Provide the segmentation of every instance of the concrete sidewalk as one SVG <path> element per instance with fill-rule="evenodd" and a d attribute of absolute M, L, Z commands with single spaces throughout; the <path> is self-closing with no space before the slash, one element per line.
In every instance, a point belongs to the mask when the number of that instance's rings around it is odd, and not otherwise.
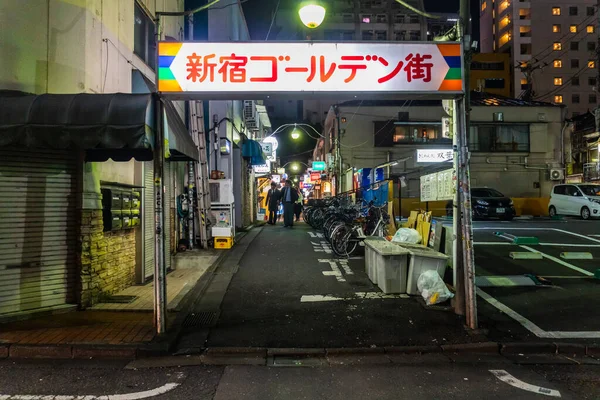
<path fill-rule="evenodd" d="M 136 300 L 127 304 L 114 304 L 102 303 L 88 310 L 54 314 L 48 314 L 31 319 L 0 324 L 0 357 L 23 358 L 134 358 L 141 355 L 167 354 L 171 346 L 177 338 L 182 316 L 186 315 L 185 309 L 193 303 L 195 293 L 201 292 L 207 283 L 203 278 L 214 269 L 226 253 L 213 250 L 204 250 L 179 254 L 176 260 L 177 269 L 167 275 L 168 311 L 168 334 L 163 337 L 156 336 L 153 324 L 153 295 L 154 287 L 152 283 L 128 288 L 117 294 L 135 296 Z"/>

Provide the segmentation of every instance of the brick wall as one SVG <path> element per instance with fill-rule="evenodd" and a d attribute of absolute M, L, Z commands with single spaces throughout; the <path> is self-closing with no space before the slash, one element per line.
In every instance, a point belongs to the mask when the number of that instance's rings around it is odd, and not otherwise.
<path fill-rule="evenodd" d="M 135 233 L 134 229 L 112 232 L 103 232 L 102 210 L 83 210 L 80 234 L 81 255 L 80 260 L 80 303 L 83 308 L 96 304 L 104 297 L 115 293 L 134 284 L 136 259 Z"/>

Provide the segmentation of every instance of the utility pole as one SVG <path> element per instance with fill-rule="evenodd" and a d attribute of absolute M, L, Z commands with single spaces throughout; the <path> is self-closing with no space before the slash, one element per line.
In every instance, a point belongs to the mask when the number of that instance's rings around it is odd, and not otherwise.
<path fill-rule="evenodd" d="M 460 0 L 460 23 L 462 28 L 460 37 L 462 41 L 465 61 L 464 74 L 464 83 L 465 91 L 464 96 L 456 100 L 456 111 L 458 124 L 456 146 L 456 151 L 458 155 L 457 170 L 458 191 L 460 195 L 460 206 L 461 210 L 460 227 L 462 254 L 462 262 L 458 266 L 464 275 L 464 288 L 466 323 L 469 329 L 478 329 L 477 316 L 476 295 L 474 282 L 475 278 L 475 271 L 472 232 L 472 209 L 470 189 L 470 183 L 468 139 L 470 106 L 470 87 L 469 83 L 470 75 L 471 41 L 470 0 Z"/>
<path fill-rule="evenodd" d="M 521 98 L 526 101 L 532 101 L 534 96 L 533 86 L 533 82 L 532 75 L 533 77 L 533 72 L 546 66 L 547 66 L 547 62 L 542 66 L 538 65 L 533 67 L 530 62 L 521 62 L 517 68 L 525 75 L 526 80 L 527 84 L 527 88 L 522 95 Z"/>
<path fill-rule="evenodd" d="M 597 76 L 596 79 L 596 91 L 600 96 L 600 0 L 597 0 L 596 10 L 597 22 L 596 29 L 597 37 L 596 56 L 596 60 L 595 64 Z M 595 131 L 600 133 L 600 103 L 596 103 L 598 104 L 594 111 L 595 121 Z M 600 149 L 599 147 L 598 152 L 599 160 L 600 158 Z"/>

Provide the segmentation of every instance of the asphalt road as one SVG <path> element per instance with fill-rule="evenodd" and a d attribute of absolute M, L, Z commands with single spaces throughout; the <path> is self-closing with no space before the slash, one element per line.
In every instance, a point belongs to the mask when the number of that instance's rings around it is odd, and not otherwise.
<path fill-rule="evenodd" d="M 124 395 L 119 400 L 129 400 L 134 398 L 220 400 L 269 399 L 309 400 L 317 399 L 346 400 L 372 398 L 377 399 L 409 399 L 413 400 L 448 399 L 478 400 L 483 399 L 539 399 L 548 397 L 538 393 L 560 393 L 561 399 L 597 399 L 600 395 L 599 370 L 597 366 L 576 366 L 544 365 L 528 368 L 500 361 L 480 364 L 440 362 L 434 359 L 403 365 L 366 365 L 310 368 L 304 367 L 281 367 L 226 366 L 161 367 L 133 370 L 124 368 L 124 363 L 90 361 L 82 362 L 0 362 L 0 399 L 39 400 L 59 399 L 66 400 L 84 399 L 94 400 L 102 396 L 107 400 L 118 394 Z M 490 370 L 503 370 L 521 382 L 515 387 L 498 379 Z"/>
<path fill-rule="evenodd" d="M 481 325 L 490 330 L 489 339 L 497 341 L 539 340 L 600 343 L 600 310 L 596 306 L 600 285 L 600 280 L 594 279 L 593 274 L 600 266 L 600 221 L 556 220 L 535 221 L 514 221 L 509 223 L 489 222 L 477 222 L 474 226 L 476 276 L 509 277 L 519 275 L 533 275 L 546 279 L 546 285 L 536 286 L 512 286 L 500 283 L 495 287 L 479 288 L 478 305 Z M 524 246 L 510 245 L 510 240 L 494 235 L 498 231 L 511 235 L 537 237 L 541 244 Z M 543 253 L 544 258 L 540 260 L 522 260 L 509 258 L 510 252 L 531 252 L 531 249 Z M 567 260 L 560 257 L 562 252 L 584 252 L 592 254 L 594 260 Z M 493 301 L 509 308 L 512 312 L 501 311 L 480 296 L 482 291 L 489 295 Z M 519 316 L 530 322 L 517 322 Z"/>
<path fill-rule="evenodd" d="M 370 282 L 364 270 L 364 257 L 350 260 L 344 265 L 323 244 L 325 240 L 316 236 L 311 228 L 305 224 L 299 224 L 292 229 L 286 229 L 280 226 L 265 226 L 252 242 L 243 256 L 223 298 L 217 325 L 211 328 L 207 343 L 207 347 L 363 347 L 401 345 L 424 345 L 466 342 L 472 340 L 464 330 L 461 320 L 452 312 L 427 310 L 414 298 L 372 299 L 358 299 L 356 293 L 370 293 L 381 294 L 379 288 Z M 304 301 L 315 296 L 329 296 L 346 299 L 342 301 Z M 340 272 L 333 276 L 335 268 Z"/>
<path fill-rule="evenodd" d="M 362 347 L 459 343 L 483 339 L 471 337 L 464 331 L 462 321 L 451 312 L 425 309 L 417 298 L 356 298 L 381 294 L 379 288 L 370 282 L 364 270 L 364 259 L 359 251 L 356 258 L 343 263 L 336 259 L 315 231 L 305 224 L 299 224 L 293 230 L 269 226 L 256 230 L 232 251 L 195 312 L 211 311 L 215 316 L 211 324 L 188 327 L 179 348 L 184 354 L 189 348 L 218 347 Z M 478 305 L 480 326 L 489 330 L 488 339 L 495 341 L 551 341 L 600 343 L 600 310 L 595 306 L 600 288 L 600 281 L 591 276 L 600 266 L 600 222 L 571 220 L 559 221 L 544 220 L 516 221 L 509 222 L 475 222 L 474 230 L 476 273 L 478 277 L 496 277 L 497 286 L 479 288 Z M 496 235 L 498 231 L 509 235 L 538 237 L 542 245 L 522 246 L 511 244 L 509 239 Z M 545 285 L 529 286 L 513 285 L 510 277 L 529 275 L 544 278 Z M 541 260 L 510 259 L 509 254 L 514 251 L 527 253 L 533 251 L 543 252 L 544 256 Z M 559 257 L 562 252 L 591 252 L 594 260 L 564 260 Z M 341 299 L 337 301 L 306 301 L 319 296 Z"/>

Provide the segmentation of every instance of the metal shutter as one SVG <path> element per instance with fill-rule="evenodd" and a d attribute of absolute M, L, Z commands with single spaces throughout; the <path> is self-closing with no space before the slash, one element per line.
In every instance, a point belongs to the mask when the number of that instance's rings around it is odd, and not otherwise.
<path fill-rule="evenodd" d="M 77 166 L 77 154 L 73 152 L 49 150 L 15 149 L 6 148 L 0 150 L 0 314 L 74 303 L 77 279 L 77 242 L 78 204 L 76 192 Z"/>
<path fill-rule="evenodd" d="M 153 161 L 144 162 L 143 169 L 144 186 L 143 193 L 143 223 L 144 257 L 144 278 L 147 279 L 151 278 L 154 274 L 155 227 L 154 220 L 154 176 Z"/>
<path fill-rule="evenodd" d="M 163 172 L 164 179 L 165 196 L 164 200 L 165 204 L 164 211 L 164 221 L 165 225 L 164 230 L 165 236 L 164 234 L 165 244 L 164 248 L 165 254 L 165 265 L 167 270 L 171 268 L 171 233 L 172 235 L 171 211 L 173 203 L 172 197 L 173 191 L 172 185 L 174 180 L 172 174 L 173 169 L 170 162 L 164 162 L 164 174 Z"/>

